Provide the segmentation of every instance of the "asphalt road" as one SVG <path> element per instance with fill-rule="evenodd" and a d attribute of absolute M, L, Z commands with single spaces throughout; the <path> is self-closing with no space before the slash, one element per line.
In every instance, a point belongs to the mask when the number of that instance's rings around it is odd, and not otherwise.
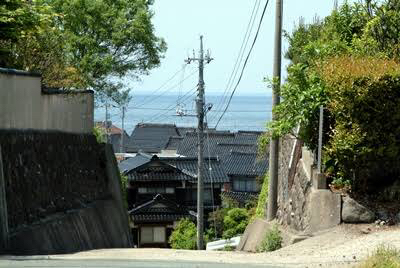
<path fill-rule="evenodd" d="M 283 267 L 281 266 L 275 266 L 248 264 L 230 264 L 212 263 L 202 262 L 202 263 L 174 261 L 172 262 L 168 261 L 136 260 L 62 260 L 40 259 L 34 260 L 0 260 L 0 268 L 11 268 L 15 267 L 18 268 L 27 267 L 44 268 L 48 267 L 67 268 L 128 268 L 126 267 L 135 268 L 260 268 L 258 267 L 272 268 Z"/>

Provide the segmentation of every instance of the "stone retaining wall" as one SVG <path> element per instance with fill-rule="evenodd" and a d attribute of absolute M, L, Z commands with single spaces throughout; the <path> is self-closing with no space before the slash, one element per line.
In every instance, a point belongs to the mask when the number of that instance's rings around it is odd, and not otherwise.
<path fill-rule="evenodd" d="M 86 134 L 72 134 L 57 132 L 6 130 L 0 130 L 0 145 L 2 149 L 3 167 L 8 210 L 8 223 L 11 230 L 20 226 L 29 224 L 54 213 L 83 207 L 87 204 L 96 200 L 109 198 L 110 194 L 107 186 L 106 165 L 106 160 L 104 152 L 104 145 L 98 144 L 94 136 Z"/>
<path fill-rule="evenodd" d="M 6 207 L 0 205 L 0 210 L 7 212 L 8 220 L 0 219 L 1 235 L 0 251 L 6 251 L 13 254 L 57 254 L 98 248 L 119 247 L 131 247 L 127 212 L 123 206 L 121 194 L 121 183 L 118 169 L 114 154 L 110 145 L 98 144 L 94 136 L 87 134 L 75 134 L 52 131 L 22 130 L 0 130 L 0 149 L 2 162 L 0 166 L 0 179 L 4 182 Z M 3 239 L 5 234 L 3 230 L 7 230 L 6 239 Z"/>

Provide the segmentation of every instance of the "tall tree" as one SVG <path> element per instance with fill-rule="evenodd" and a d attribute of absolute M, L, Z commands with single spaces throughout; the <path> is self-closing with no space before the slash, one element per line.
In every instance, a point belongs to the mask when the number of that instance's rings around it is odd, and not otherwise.
<path fill-rule="evenodd" d="M 0 25 L 2 29 L 0 39 L 2 53 L 8 57 L 1 55 L 0 66 L 9 67 L 42 72 L 44 85 L 69 88 L 93 89 L 97 91 L 121 88 L 118 84 L 114 85 L 118 78 L 128 75 L 136 79 L 141 75 L 148 73 L 150 69 L 158 66 L 166 48 L 164 40 L 156 36 L 151 21 L 153 14 L 150 8 L 152 1 L 144 0 L 36 0 L 30 1 L 20 0 L 6 0 L 6 4 L 0 7 Z"/>
<path fill-rule="evenodd" d="M 83 75 L 87 87 L 95 88 L 109 82 L 111 77 L 121 77 L 128 74 L 136 79 L 139 75 L 147 74 L 149 70 L 159 65 L 162 55 L 166 48 L 165 41 L 155 36 L 151 19 L 153 14 L 149 7 L 153 1 L 143 0 L 72 0 L 68 1 L 60 0 L 43 0 L 52 5 L 57 13 L 63 14 L 62 18 L 57 20 L 59 27 L 63 29 L 66 41 L 68 60 Z"/>

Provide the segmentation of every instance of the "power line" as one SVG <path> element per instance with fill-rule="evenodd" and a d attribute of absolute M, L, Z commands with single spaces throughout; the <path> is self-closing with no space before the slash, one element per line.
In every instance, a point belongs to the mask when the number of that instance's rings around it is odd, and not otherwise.
<path fill-rule="evenodd" d="M 269 0 L 267 0 L 263 10 L 263 12 L 260 19 L 256 34 L 255 36 L 252 44 L 243 66 L 238 80 L 231 94 L 228 102 L 224 111 L 219 118 L 215 126 L 215 128 L 216 128 L 228 109 L 234 94 L 237 88 L 240 83 L 243 76 L 243 74 L 252 51 L 257 40 L 258 36 L 262 23 L 266 10 L 267 7 L 269 3 Z"/>
<path fill-rule="evenodd" d="M 130 107 L 130 109 L 135 110 L 146 110 L 163 111 L 168 111 L 172 109 L 162 108 L 142 107 Z M 229 113 L 263 113 L 268 112 L 267 110 L 230 110 Z M 211 112 L 222 112 L 225 110 L 211 110 Z M 192 112 L 197 111 L 193 109 L 189 109 L 184 111 Z"/>
<path fill-rule="evenodd" d="M 198 70 L 193 70 L 195 71 L 191 73 L 185 78 L 177 84 L 167 89 L 160 94 L 154 97 L 148 101 L 146 102 L 142 102 L 141 104 L 137 105 L 137 107 L 141 107 L 152 102 L 153 102 L 160 97 L 164 95 L 169 91 L 176 88 L 178 86 L 184 81 L 185 81 L 194 75 L 197 71 Z"/>
<path fill-rule="evenodd" d="M 151 117 L 153 117 L 153 119 L 146 121 L 152 122 L 161 118 L 161 117 L 164 118 L 163 116 L 167 115 L 169 111 L 171 111 L 175 109 L 176 108 L 175 103 L 174 103 L 163 109 L 166 109 L 162 111 L 168 111 L 166 112 L 157 113 Z M 194 87 L 186 93 L 179 99 L 181 103 L 184 103 L 193 96 L 196 92 L 197 85 Z"/>
<path fill-rule="evenodd" d="M 236 77 L 240 65 L 243 59 L 244 53 L 247 47 L 248 42 L 250 38 L 250 35 L 252 31 L 256 17 L 257 16 L 261 0 L 257 0 L 254 4 L 250 18 L 247 27 L 245 34 L 243 38 L 241 46 L 233 68 L 227 84 L 225 89 L 218 104 L 216 106 L 219 110 L 220 106 L 222 108 L 223 104 L 228 96 L 228 93 L 232 86 L 233 81 Z M 216 115 L 210 120 L 212 120 L 218 115 Z"/>
<path fill-rule="evenodd" d="M 146 101 L 146 100 L 151 98 L 152 96 L 153 95 L 160 90 L 165 86 L 173 79 L 182 71 L 183 71 L 184 67 L 182 67 L 177 71 L 168 79 L 167 80 L 167 81 L 163 83 L 160 87 L 153 91 L 153 93 L 152 93 L 148 96 L 143 99 L 143 102 Z"/>
<path fill-rule="evenodd" d="M 168 113 L 176 109 L 175 108 L 175 107 L 173 107 L 169 109 L 168 112 L 160 114 L 160 115 L 150 121 L 151 122 L 153 122 L 157 120 L 161 120 L 161 121 L 165 119 L 166 118 L 170 117 L 171 115 L 172 114 Z M 192 94 L 191 94 L 186 98 L 185 99 L 182 103 L 185 103 L 185 101 L 194 96 L 196 92 L 195 90 Z"/>

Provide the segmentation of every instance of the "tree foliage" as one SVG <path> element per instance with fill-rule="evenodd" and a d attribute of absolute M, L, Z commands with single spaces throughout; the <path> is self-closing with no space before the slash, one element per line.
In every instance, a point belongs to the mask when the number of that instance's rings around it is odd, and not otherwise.
<path fill-rule="evenodd" d="M 58 0 L 37 0 L 33 1 L 15 0 L 7 0 L 5 5 L 0 8 L 1 15 L 0 26 L 5 29 L 0 36 L 2 47 L 1 53 L 8 57 L 2 57 L 1 66 L 6 67 L 17 68 L 32 71 L 42 72 L 45 85 L 72 88 L 90 88 L 100 91 L 119 88 L 113 86 L 118 79 L 127 75 L 133 78 L 137 78 L 141 75 L 146 74 L 153 68 L 159 65 L 161 57 L 166 48 L 165 42 L 154 34 L 154 29 L 151 21 L 153 14 L 149 8 L 153 1 L 143 0 L 72 0 L 68 1 Z"/>
<path fill-rule="evenodd" d="M 224 218 L 224 227 L 223 238 L 228 239 L 226 238 L 231 238 L 237 235 L 242 234 L 243 234 L 249 221 L 249 217 L 248 212 L 245 208 L 234 208 L 230 210 L 229 210 L 227 214 Z"/>
<path fill-rule="evenodd" d="M 266 216 L 265 212 L 268 199 L 269 180 L 269 176 L 268 171 L 264 176 L 264 178 L 262 184 L 261 190 L 259 195 L 257 204 L 254 215 L 250 218 L 250 221 L 254 220 L 256 218 L 263 218 Z"/>
<path fill-rule="evenodd" d="M 398 81 L 399 73 L 399 43 L 400 33 L 397 26 L 400 22 L 400 0 L 388 0 L 382 3 L 368 1 L 364 3 L 346 3 L 323 20 L 316 20 L 311 24 L 300 23 L 294 32 L 286 35 L 289 41 L 289 48 L 285 56 L 292 61 L 288 68 L 288 77 L 286 82 L 281 88 L 282 102 L 275 110 L 278 120 L 269 124 L 268 136 L 283 136 L 290 133 L 299 136 L 310 149 L 315 149 L 317 144 L 319 107 L 324 105 L 324 146 L 326 166 L 328 174 L 342 181 L 351 181 L 357 190 L 371 188 L 374 181 L 380 181 L 384 178 L 396 179 L 400 177 L 400 172 L 394 163 L 400 158 L 400 143 L 398 114 L 400 85 Z M 300 125 L 299 133 L 293 132 Z"/>
<path fill-rule="evenodd" d="M 196 236 L 197 232 L 195 224 L 188 219 L 184 218 L 186 219 L 181 219 L 178 223 L 175 229 L 170 236 L 169 240 L 170 246 L 174 249 L 187 249 L 192 250 L 196 249 Z"/>

